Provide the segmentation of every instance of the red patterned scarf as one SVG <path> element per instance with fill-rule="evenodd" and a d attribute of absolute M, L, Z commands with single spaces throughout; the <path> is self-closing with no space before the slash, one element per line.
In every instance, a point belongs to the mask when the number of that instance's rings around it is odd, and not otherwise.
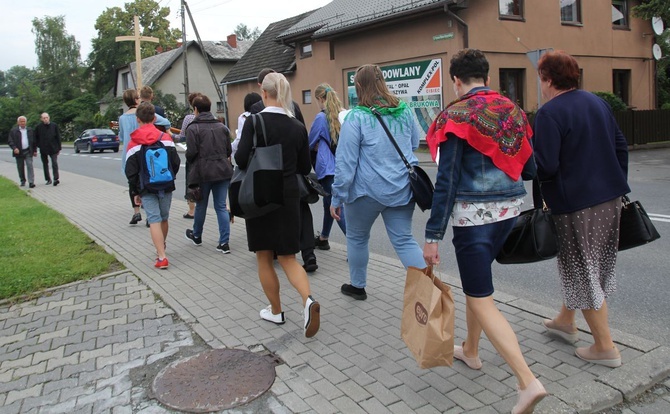
<path fill-rule="evenodd" d="M 492 90 L 481 90 L 474 93 L 465 95 L 448 105 L 438 116 L 429 128 L 426 138 L 433 160 L 436 159 L 439 144 L 447 140 L 448 133 L 452 133 L 459 138 L 467 141 L 469 145 L 490 158 L 495 165 L 513 179 L 517 181 L 525 164 L 532 154 L 532 148 L 529 141 L 533 134 L 524 112 L 520 108 L 507 98 Z"/>

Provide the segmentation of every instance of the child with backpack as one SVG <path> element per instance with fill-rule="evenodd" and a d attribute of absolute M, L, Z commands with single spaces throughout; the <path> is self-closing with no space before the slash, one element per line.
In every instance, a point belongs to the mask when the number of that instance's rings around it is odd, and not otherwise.
<path fill-rule="evenodd" d="M 153 105 L 147 102 L 143 102 L 137 107 L 136 115 L 139 128 L 130 134 L 131 140 L 127 150 L 125 172 L 128 179 L 131 194 L 138 205 L 143 205 L 149 225 L 151 237 L 157 253 L 155 268 L 166 269 L 169 265 L 165 252 L 165 243 L 168 233 L 168 220 L 172 197 L 172 193 L 175 189 L 175 178 L 180 166 L 180 159 L 171 136 L 158 130 L 153 124 L 155 117 L 155 110 Z"/>

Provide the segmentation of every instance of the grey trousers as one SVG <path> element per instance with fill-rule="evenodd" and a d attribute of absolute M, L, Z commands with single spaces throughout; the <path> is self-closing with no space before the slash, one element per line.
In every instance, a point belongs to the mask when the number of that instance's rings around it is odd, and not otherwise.
<path fill-rule="evenodd" d="M 22 184 L 25 184 L 26 178 L 25 170 L 27 167 L 28 177 L 28 183 L 33 184 L 34 180 L 33 157 L 31 153 L 27 153 L 24 155 L 16 157 L 16 162 L 20 180 Z"/>

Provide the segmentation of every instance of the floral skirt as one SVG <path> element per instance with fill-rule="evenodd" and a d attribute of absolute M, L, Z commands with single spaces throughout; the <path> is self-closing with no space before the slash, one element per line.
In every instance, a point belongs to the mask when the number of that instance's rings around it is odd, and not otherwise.
<path fill-rule="evenodd" d="M 621 210 L 621 198 L 616 199 L 572 213 L 552 216 L 556 225 L 559 244 L 559 253 L 557 258 L 558 268 L 565 305 L 568 309 L 600 309 L 605 299 L 616 290 L 615 269 L 618 249 L 619 225 Z"/>

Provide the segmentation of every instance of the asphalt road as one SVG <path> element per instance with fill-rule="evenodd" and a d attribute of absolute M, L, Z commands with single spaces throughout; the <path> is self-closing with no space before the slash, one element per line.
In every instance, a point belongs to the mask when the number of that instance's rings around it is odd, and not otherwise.
<path fill-rule="evenodd" d="M 608 299 L 611 326 L 616 329 L 661 343 L 670 343 L 670 302 L 667 298 L 670 287 L 670 187 L 670 149 L 630 151 L 629 180 L 632 191 L 629 198 L 641 201 L 662 236 L 660 240 L 643 247 L 621 252 L 618 259 L 618 291 Z M 494 284 L 497 290 L 547 306 L 558 309 L 561 304 L 561 295 L 558 283 L 555 259 L 535 264 L 523 265 L 504 265 L 494 264 Z M 120 153 L 75 154 L 72 149 L 65 148 L 59 158 L 60 168 L 67 171 L 108 181 L 121 185 L 127 185 L 121 170 Z M 380 217 L 373 230 L 370 245 L 373 252 L 391 257 L 396 257 L 387 237 Z M 453 275 L 458 273 L 451 243 L 451 235 L 449 230 L 444 242 L 440 243 L 442 262 L 440 271 Z M 423 230 L 430 213 L 416 209 L 413 230 L 417 240 L 423 245 Z M 321 202 L 312 206 L 316 232 L 320 230 L 323 214 Z M 331 242 L 346 244 L 345 239 L 338 227 L 334 224 L 330 238 Z M 35 160 L 36 184 L 43 184 L 41 163 L 38 156 Z M 183 170 L 178 174 L 177 194 L 184 194 Z M 0 149 L 0 160 L 13 161 L 7 147 Z M 434 179 L 437 169 L 432 164 L 423 164 L 424 168 Z M 174 202 L 186 208 L 186 204 L 178 197 Z M 374 289 L 374 281 L 369 281 L 370 287 Z M 532 201 L 527 196 L 528 208 Z"/>

